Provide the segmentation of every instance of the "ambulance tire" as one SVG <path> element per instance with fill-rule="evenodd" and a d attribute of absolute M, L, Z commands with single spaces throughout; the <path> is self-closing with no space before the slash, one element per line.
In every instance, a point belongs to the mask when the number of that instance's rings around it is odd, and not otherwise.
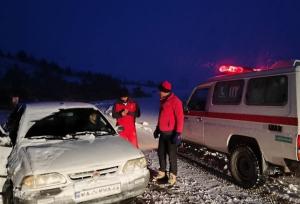
<path fill-rule="evenodd" d="M 250 188 L 254 187 L 260 183 L 261 179 L 261 167 L 259 164 L 259 158 L 254 152 L 251 147 L 244 145 L 240 146 L 238 146 L 232 150 L 231 154 L 230 155 L 229 165 L 232 177 L 233 177 L 235 182 L 240 186 L 244 188 Z"/>

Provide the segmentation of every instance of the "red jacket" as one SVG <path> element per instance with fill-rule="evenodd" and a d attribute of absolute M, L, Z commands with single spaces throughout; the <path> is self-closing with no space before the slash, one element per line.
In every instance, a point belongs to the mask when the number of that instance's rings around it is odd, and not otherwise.
<path fill-rule="evenodd" d="M 162 99 L 160 103 L 160 109 L 158 121 L 158 127 L 160 131 L 165 132 L 171 132 L 175 131 L 181 134 L 183 130 L 184 118 L 182 103 L 180 99 L 172 93 L 170 93 L 172 94 L 165 99 Z"/>
<path fill-rule="evenodd" d="M 135 125 L 135 118 L 140 116 L 140 111 L 139 107 L 136 102 L 131 99 L 128 99 L 127 103 L 124 103 L 120 100 L 119 100 L 114 104 L 112 114 L 113 118 L 116 118 L 117 122 L 117 125 L 121 125 L 125 126 L 129 125 Z M 129 111 L 127 115 L 122 117 L 121 112 L 126 109 Z"/>
<path fill-rule="evenodd" d="M 117 124 L 121 126 L 125 129 L 119 133 L 123 138 L 131 142 L 134 146 L 138 147 L 137 134 L 136 135 L 135 121 L 136 117 L 140 117 L 140 111 L 139 107 L 137 103 L 130 99 L 128 99 L 127 103 L 123 103 L 123 102 L 119 100 L 114 104 L 112 114 L 113 118 L 116 118 Z M 127 115 L 123 116 L 122 115 L 122 110 L 123 112 L 126 108 L 129 111 Z"/>

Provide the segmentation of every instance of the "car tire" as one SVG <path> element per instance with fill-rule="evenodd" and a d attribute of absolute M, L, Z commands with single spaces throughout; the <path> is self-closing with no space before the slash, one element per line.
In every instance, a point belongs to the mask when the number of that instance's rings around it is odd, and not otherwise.
<path fill-rule="evenodd" d="M 239 146 L 233 149 L 233 150 L 230 155 L 229 165 L 232 177 L 233 177 L 235 182 L 240 186 L 244 188 L 249 188 L 253 187 L 257 185 L 262 181 L 262 177 L 261 173 L 262 171 L 261 167 L 259 163 L 259 158 L 250 147 L 245 145 L 246 146 Z"/>
<path fill-rule="evenodd" d="M 134 204 L 135 202 L 134 203 L 135 199 L 136 198 L 130 198 L 125 200 L 124 200 L 119 203 L 122 204 Z"/>
<path fill-rule="evenodd" d="M 4 193 L 3 196 L 3 204 L 11 204 L 15 203 L 13 201 L 13 186 L 11 181 L 10 180 L 6 180 L 6 181 L 3 188 Z"/>

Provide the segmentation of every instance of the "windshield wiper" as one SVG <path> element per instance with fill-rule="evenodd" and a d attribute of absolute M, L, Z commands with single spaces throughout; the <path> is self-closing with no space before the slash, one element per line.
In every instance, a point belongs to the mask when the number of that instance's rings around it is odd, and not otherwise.
<path fill-rule="evenodd" d="M 94 135 L 95 136 L 100 136 L 112 134 L 111 133 L 107 131 L 103 131 L 100 130 L 96 131 L 82 131 L 69 134 L 66 135 L 71 135 L 73 137 L 80 136 L 84 136 L 90 134 Z"/>
<path fill-rule="evenodd" d="M 70 139 L 62 136 L 52 135 L 41 135 L 39 136 L 30 136 L 26 138 L 31 139 L 39 139 L 54 140 L 61 140 Z"/>

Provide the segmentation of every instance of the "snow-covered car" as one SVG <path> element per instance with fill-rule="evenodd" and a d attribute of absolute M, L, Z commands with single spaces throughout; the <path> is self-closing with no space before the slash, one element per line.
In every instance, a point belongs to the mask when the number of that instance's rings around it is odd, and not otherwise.
<path fill-rule="evenodd" d="M 0 151 L 1 159 L 0 178 L 2 182 L 1 189 L 4 203 L 76 203 L 88 201 L 100 203 L 110 203 L 133 198 L 143 193 L 149 181 L 149 172 L 144 154 L 119 136 L 117 132 L 97 108 L 93 105 L 85 103 L 65 102 L 51 102 L 47 103 L 33 103 L 20 106 L 13 111 L 6 124 L 11 145 L 8 145 L 5 135 L 0 136 Z M 89 124 L 91 114 L 96 114 L 96 125 Z"/>

